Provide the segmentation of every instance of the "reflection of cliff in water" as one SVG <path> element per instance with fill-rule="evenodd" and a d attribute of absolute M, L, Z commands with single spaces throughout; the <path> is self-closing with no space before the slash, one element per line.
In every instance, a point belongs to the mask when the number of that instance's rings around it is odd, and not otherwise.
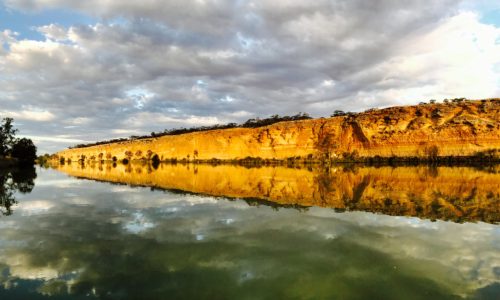
<path fill-rule="evenodd" d="M 328 207 L 341 211 L 366 211 L 390 215 L 413 216 L 429 219 L 451 220 L 456 222 L 477 221 L 496 223 L 500 222 L 500 169 L 496 167 L 485 170 L 462 167 L 430 167 L 426 166 L 412 167 L 333 167 L 328 170 L 297 169 L 278 167 L 247 168 L 234 165 L 221 165 L 217 166 L 205 165 L 162 164 L 156 168 L 148 165 L 132 164 L 95 164 L 83 166 L 75 164 L 55 166 L 59 170 L 76 177 L 177 191 L 216 196 L 247 199 L 250 204 L 265 204 L 289 207 L 307 207 L 311 206 Z"/>
<path fill-rule="evenodd" d="M 15 193 L 18 192 L 25 194 L 26 193 L 30 193 L 34 187 L 34 180 L 37 176 L 35 168 L 31 166 L 27 167 L 19 168 L 9 168 L 0 170 L 0 213 L 3 215 L 12 215 L 12 206 L 17 203 L 15 197 Z"/>

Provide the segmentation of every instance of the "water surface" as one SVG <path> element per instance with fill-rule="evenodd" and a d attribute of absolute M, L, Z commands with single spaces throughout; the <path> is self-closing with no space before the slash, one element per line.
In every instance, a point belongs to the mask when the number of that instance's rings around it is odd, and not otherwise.
<path fill-rule="evenodd" d="M 3 193 L 11 192 L 10 215 L 0 217 L 0 299 L 322 299 L 497 299 L 500 294 L 500 230 L 498 224 L 500 174 L 494 169 L 406 167 L 402 168 L 336 168 L 317 170 L 264 167 L 250 169 L 236 166 L 178 165 L 143 166 L 137 165 L 106 165 L 82 166 L 74 164 L 57 167 L 60 171 L 39 169 L 33 187 L 28 176 L 17 178 L 15 183 L 12 175 L 3 175 Z"/>

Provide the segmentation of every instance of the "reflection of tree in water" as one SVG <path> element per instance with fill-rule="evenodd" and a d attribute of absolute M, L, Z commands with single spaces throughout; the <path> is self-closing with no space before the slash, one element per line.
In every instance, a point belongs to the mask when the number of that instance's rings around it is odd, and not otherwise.
<path fill-rule="evenodd" d="M 22 168 L 17 168 L 2 170 L 0 170 L 0 210 L 1 214 L 6 215 L 12 215 L 12 206 L 17 203 L 15 196 L 16 191 L 24 194 L 29 193 L 33 190 L 34 186 L 34 180 L 37 176 L 36 171 L 34 167 L 26 167 Z"/>
<path fill-rule="evenodd" d="M 10 215 L 12 211 L 11 212 L 11 207 L 16 201 L 14 197 L 14 194 L 13 183 L 11 179 L 11 174 L 9 173 L 6 174 L 2 173 L 0 175 L 0 210 L 3 215 Z"/>

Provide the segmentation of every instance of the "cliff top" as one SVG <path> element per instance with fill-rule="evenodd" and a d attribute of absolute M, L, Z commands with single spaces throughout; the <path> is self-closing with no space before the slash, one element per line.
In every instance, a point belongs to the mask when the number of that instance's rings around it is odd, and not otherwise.
<path fill-rule="evenodd" d="M 374 108 L 361 112 L 356 113 L 337 110 L 329 117 L 324 117 L 313 119 L 307 113 L 302 113 L 292 116 L 280 116 L 276 115 L 263 119 L 257 118 L 248 120 L 242 124 L 230 123 L 222 125 L 205 126 L 201 127 L 173 129 L 158 133 L 153 132 L 149 135 L 143 136 L 132 136 L 128 138 L 121 138 L 86 144 L 79 144 L 69 149 L 75 149 L 108 144 L 158 138 L 167 135 L 182 135 L 197 132 L 223 130 L 237 128 L 257 128 L 271 126 L 280 123 L 289 123 L 314 121 L 334 118 L 345 119 L 358 123 L 363 123 L 366 129 L 377 127 L 384 127 L 381 133 L 397 130 L 409 131 L 417 129 L 427 128 L 435 130 L 444 130 L 449 124 L 465 123 L 475 128 L 477 124 L 481 127 L 496 128 L 500 120 L 499 112 L 500 106 L 500 98 L 494 98 L 479 100 L 469 100 L 462 97 L 450 100 L 445 99 L 441 104 L 431 99 L 429 104 L 422 102 L 418 105 L 398 106 L 383 108 Z"/>

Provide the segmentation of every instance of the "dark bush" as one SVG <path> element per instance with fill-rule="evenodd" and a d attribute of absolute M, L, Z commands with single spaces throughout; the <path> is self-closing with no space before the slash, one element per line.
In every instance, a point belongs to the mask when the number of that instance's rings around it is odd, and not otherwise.
<path fill-rule="evenodd" d="M 37 157 L 36 153 L 37 149 L 36 147 L 30 139 L 23 138 L 17 141 L 16 141 L 12 148 L 12 157 L 17 158 L 20 162 L 33 164 Z"/>
<path fill-rule="evenodd" d="M 346 115 L 346 113 L 344 111 L 340 110 L 335 110 L 333 114 L 332 113 L 331 117 L 342 116 Z"/>

